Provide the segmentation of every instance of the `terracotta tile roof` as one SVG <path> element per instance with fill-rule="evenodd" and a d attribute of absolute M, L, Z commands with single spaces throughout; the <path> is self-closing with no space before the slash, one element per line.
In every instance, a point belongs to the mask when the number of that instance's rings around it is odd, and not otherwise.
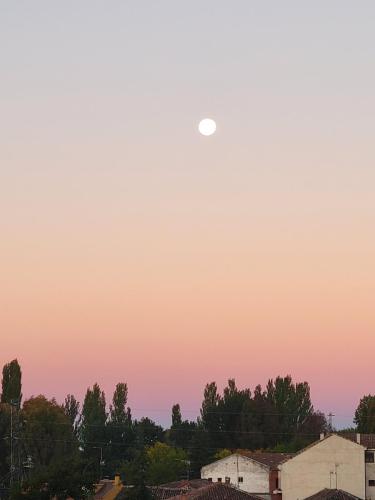
<path fill-rule="evenodd" d="M 171 500 L 261 500 L 260 498 L 245 492 L 239 490 L 227 485 L 219 483 L 213 483 L 209 485 L 201 488 L 195 489 L 189 491 L 176 496 L 169 499 Z"/>
<path fill-rule="evenodd" d="M 180 488 L 157 487 L 156 487 L 150 487 L 152 494 L 154 500 L 165 500 L 175 498 L 179 496 L 179 495 L 183 495 L 190 491 L 185 488 L 180 489 Z"/>
<path fill-rule="evenodd" d="M 185 480 L 181 480 L 159 485 L 159 488 L 170 488 L 191 489 L 195 489 L 203 487 L 208 485 L 211 484 L 209 480 L 203 479 L 192 479 L 188 480 L 184 479 Z"/>
<path fill-rule="evenodd" d="M 210 481 L 203 479 L 193 479 L 191 480 L 182 480 L 168 483 L 157 486 L 151 488 L 153 495 L 156 500 L 163 500 L 171 498 L 208 486 L 212 484 Z"/>
<path fill-rule="evenodd" d="M 293 457 L 293 454 L 282 453 L 262 452 L 252 452 L 245 450 L 238 450 L 236 453 L 251 459 L 268 467 L 271 469 L 277 469 L 278 465 L 282 462 L 287 460 Z"/>
<path fill-rule="evenodd" d="M 375 449 L 375 434 L 360 434 L 360 438 L 361 444 L 367 448 L 371 449 Z"/>
<path fill-rule="evenodd" d="M 342 490 L 339 490 L 325 489 L 305 499 L 306 500 L 360 500 L 359 497 L 354 496 Z"/>
<path fill-rule="evenodd" d="M 359 434 L 359 444 L 360 444 L 366 448 L 368 448 L 372 450 L 375 450 L 375 434 Z M 337 432 L 338 435 L 356 443 L 358 442 L 357 439 L 357 433 L 355 432 Z"/>
<path fill-rule="evenodd" d="M 365 447 L 371 449 L 375 449 L 375 434 L 362 434 L 362 433 L 358 436 L 360 436 L 360 444 Z M 357 442 L 357 433 L 351 432 L 353 433 L 347 433 L 343 432 L 345 433 L 337 433 L 340 435 L 354 442 Z"/>

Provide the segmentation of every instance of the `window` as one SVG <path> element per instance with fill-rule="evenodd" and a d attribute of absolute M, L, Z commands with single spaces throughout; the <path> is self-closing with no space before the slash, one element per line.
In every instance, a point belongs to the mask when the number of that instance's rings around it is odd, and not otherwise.
<path fill-rule="evenodd" d="M 279 487 L 279 480 L 277 477 L 275 480 L 275 489 L 278 489 Z"/>
<path fill-rule="evenodd" d="M 239 476 L 241 477 L 238 477 L 238 483 L 243 483 L 243 477 Z"/>
<path fill-rule="evenodd" d="M 369 480 L 368 484 L 369 482 L 369 486 L 375 486 L 375 480 Z"/>
<path fill-rule="evenodd" d="M 220 476 L 218 479 L 217 477 L 217 482 L 221 483 L 222 482 L 222 478 Z"/>
<path fill-rule="evenodd" d="M 368 463 L 374 463 L 374 452 L 370 452 L 366 451 L 365 454 L 365 462 Z"/>
<path fill-rule="evenodd" d="M 208 478 L 206 479 L 210 482 L 212 482 L 212 478 Z"/>
<path fill-rule="evenodd" d="M 230 481 L 230 477 L 225 477 L 225 482 L 226 484 L 230 484 L 231 480 Z"/>

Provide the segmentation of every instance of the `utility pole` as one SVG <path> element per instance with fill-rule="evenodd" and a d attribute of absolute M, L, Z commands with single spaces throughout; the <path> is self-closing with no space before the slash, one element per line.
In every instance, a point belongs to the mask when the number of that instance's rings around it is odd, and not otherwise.
<path fill-rule="evenodd" d="M 10 422 L 10 487 L 12 487 L 13 483 L 14 464 L 13 449 L 13 405 L 11 401 L 10 406 L 11 415 Z"/>
<path fill-rule="evenodd" d="M 102 478 L 102 466 L 103 468 L 105 464 L 105 460 L 103 458 L 103 447 L 93 447 L 91 448 L 100 450 L 100 458 L 99 465 L 100 481 Z"/>
<path fill-rule="evenodd" d="M 10 404 L 10 487 L 12 487 L 14 481 L 14 477 L 16 469 L 15 464 L 15 447 L 14 443 L 15 439 L 18 439 L 19 428 L 18 427 L 18 417 L 19 401 L 11 399 Z M 16 418 L 14 420 L 14 408 L 16 408 Z M 16 419 L 16 436 L 14 432 L 15 422 Z"/>
<path fill-rule="evenodd" d="M 191 464 L 190 460 L 186 460 L 185 462 L 187 467 L 187 481 L 191 480 L 190 479 L 190 464 Z"/>
<path fill-rule="evenodd" d="M 328 415 L 328 430 L 330 433 L 333 432 L 333 417 L 335 416 L 331 411 Z"/>

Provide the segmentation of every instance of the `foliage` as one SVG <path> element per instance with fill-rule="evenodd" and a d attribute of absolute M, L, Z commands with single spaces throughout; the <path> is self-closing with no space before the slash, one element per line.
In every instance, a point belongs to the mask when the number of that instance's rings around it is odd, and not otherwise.
<path fill-rule="evenodd" d="M 234 379 L 230 379 L 223 392 L 223 396 L 218 403 L 218 409 L 220 421 L 220 433 L 218 443 L 225 448 L 236 448 L 243 447 L 244 441 L 246 439 L 249 426 L 245 424 L 250 421 L 244 417 L 250 413 L 252 409 L 251 396 L 250 389 L 238 390 Z"/>
<path fill-rule="evenodd" d="M 63 408 L 65 414 L 69 419 L 73 428 L 74 428 L 75 432 L 77 431 L 79 423 L 79 415 L 80 403 L 75 399 L 74 395 L 68 394 L 65 399 L 64 403 Z"/>
<path fill-rule="evenodd" d="M 179 404 L 175 404 L 172 408 L 172 424 L 168 434 L 168 442 L 174 446 L 184 448 L 188 448 L 192 440 L 192 438 L 197 429 L 197 423 L 186 420 L 182 420 L 181 410 Z"/>
<path fill-rule="evenodd" d="M 145 417 L 139 420 L 135 420 L 133 426 L 137 448 L 140 448 L 154 445 L 156 442 L 164 440 L 164 432 L 162 426 L 158 425 L 148 417 Z"/>
<path fill-rule="evenodd" d="M 88 494 L 93 491 L 93 487 L 94 477 L 88 470 L 84 461 L 78 455 L 67 458 L 61 458 L 51 463 L 48 467 L 40 468 L 25 481 L 22 486 L 22 490 L 19 488 L 14 491 L 11 496 L 12 500 L 37 500 L 54 498 L 57 500 L 65 500 L 69 497 L 73 497 L 76 500 L 87 498 Z"/>
<path fill-rule="evenodd" d="M 144 450 L 138 451 L 132 459 L 123 464 L 121 471 L 124 483 L 130 485 L 134 485 L 143 483 L 149 485 L 156 485 L 186 478 L 189 472 L 189 466 L 188 455 L 184 450 L 170 446 L 164 443 L 157 442 L 152 446 L 146 447 Z"/>
<path fill-rule="evenodd" d="M 257 385 L 252 396 L 250 389 L 238 389 L 234 379 L 230 379 L 221 396 L 218 392 L 215 382 L 206 385 L 199 423 L 208 435 L 208 446 L 214 454 L 217 448 L 237 449 L 235 448 L 260 449 L 273 448 L 284 443 L 293 443 L 293 448 L 302 447 L 316 439 L 327 427 L 324 415 L 315 412 L 311 402 L 309 385 L 305 382 L 301 383 L 294 383 L 289 376 L 269 380 L 265 390 Z"/>
<path fill-rule="evenodd" d="M 257 449 L 294 452 L 317 439 L 320 433 L 329 430 L 324 414 L 315 411 L 311 402 L 309 385 L 305 382 L 295 383 L 290 376 L 271 379 L 263 390 L 259 384 L 252 391 L 248 388 L 238 388 L 234 379 L 229 379 L 221 394 L 215 381 L 206 385 L 199 417 L 194 421 L 184 420 L 179 403 L 173 406 L 171 427 L 166 431 L 147 416 L 133 421 L 128 402 L 128 387 L 124 381 L 117 384 L 107 413 L 105 395 L 97 383 L 87 390 L 80 415 L 80 404 L 72 394 L 68 394 L 62 405 L 41 395 L 25 401 L 22 408 L 13 403 L 21 400 L 21 368 L 16 360 L 4 365 L 2 402 L 0 406 L 0 477 L 4 478 L 0 486 L 9 486 L 10 448 L 10 414 L 13 413 L 14 450 L 17 457 L 17 470 L 13 477 L 14 483 L 13 499 L 65 498 L 69 495 L 81 499 L 102 473 L 112 478 L 119 470 L 125 483 L 135 486 L 124 491 L 126 498 L 148 499 L 151 491 L 145 485 L 159 484 L 187 477 L 199 477 L 201 467 L 210 462 L 227 456 L 237 449 Z M 375 396 L 364 396 L 357 409 L 355 420 L 359 432 L 375 432 Z M 22 469 L 24 479 L 22 491 L 18 488 Z"/>
<path fill-rule="evenodd" d="M 10 409 L 8 404 L 1 403 L 0 406 L 0 478 L 5 478 L 9 470 L 9 461 L 8 459 L 10 451 L 10 442 L 9 438 L 10 430 Z M 3 481 L 0 479 L 0 487 L 2 486 Z"/>
<path fill-rule="evenodd" d="M 84 492 L 82 488 L 92 489 L 94 478 L 87 467 L 87 463 L 79 456 L 78 442 L 74 433 L 74 428 L 70 418 L 66 415 L 62 406 L 58 405 L 54 399 L 50 400 L 41 395 L 25 401 L 21 413 L 22 427 L 20 431 L 20 440 L 23 444 L 22 453 L 24 463 L 28 463 L 28 467 L 24 471 L 25 475 L 22 490 L 18 487 L 12 493 L 12 499 L 40 500 L 54 497 L 65 500 L 69 495 L 79 499 L 84 497 Z"/>
<path fill-rule="evenodd" d="M 125 490 L 124 498 L 131 500 L 148 500 L 152 498 L 151 492 L 149 490 L 146 485 L 146 477 L 149 461 L 144 449 L 141 451 L 137 452 L 134 459 L 125 463 L 121 471 L 124 483 L 128 485 L 132 485 L 132 487 Z"/>
<path fill-rule="evenodd" d="M 122 461 L 128 459 L 132 456 L 132 447 L 134 446 L 135 434 L 132 424 L 132 420 L 130 408 L 126 406 L 127 402 L 128 389 L 126 383 L 118 383 L 114 392 L 109 414 L 109 420 L 107 424 L 107 432 L 110 445 L 110 451 L 109 449 L 110 458 L 107 469 L 112 475 L 116 472 Z"/>
<path fill-rule="evenodd" d="M 158 442 L 153 446 L 148 448 L 146 453 L 147 453 L 148 464 L 147 471 L 147 482 L 152 485 L 156 485 L 186 478 L 189 465 L 188 457 L 185 451 L 181 449 L 172 447 L 164 443 Z"/>
<path fill-rule="evenodd" d="M 357 432 L 362 433 L 375 433 L 375 396 L 369 394 L 365 396 L 361 399 L 359 404 L 355 412 L 354 422 L 357 427 Z"/>
<path fill-rule="evenodd" d="M 188 449 L 189 453 L 189 457 L 191 464 L 191 473 L 192 477 L 200 477 L 200 470 L 202 466 L 208 464 L 214 460 L 214 454 L 219 450 L 213 446 L 212 441 L 208 430 L 204 429 L 201 423 L 198 423 L 196 431 L 193 433 L 191 442 Z"/>
<path fill-rule="evenodd" d="M 23 426 L 21 436 L 21 440 L 24 444 L 24 452 L 26 456 L 31 456 L 34 464 L 35 468 L 46 466 L 59 459 L 63 456 L 67 456 L 77 449 L 77 444 L 71 423 L 61 407 L 53 399 L 49 401 L 46 397 L 41 395 L 36 397 L 31 398 L 24 403 L 21 413 L 21 418 L 23 422 Z"/>
<path fill-rule="evenodd" d="M 274 382 L 271 378 L 267 385 L 267 398 L 273 406 L 277 415 L 277 439 L 283 441 L 290 441 L 296 432 L 300 431 L 302 427 L 309 417 L 313 412 L 313 408 L 310 397 L 310 389 L 307 382 L 294 384 L 290 376 L 283 377 L 277 377 Z"/>
<path fill-rule="evenodd" d="M 21 392 L 22 384 L 22 374 L 20 366 L 17 360 L 17 358 L 9 363 L 5 364 L 3 368 L 2 377 L 2 386 L 1 403 L 11 403 L 16 404 L 20 407 L 22 396 Z"/>
<path fill-rule="evenodd" d="M 98 462 L 103 451 L 106 452 L 107 438 L 107 434 L 106 423 L 107 419 L 105 395 L 96 382 L 92 389 L 88 387 L 85 397 L 83 406 L 79 431 L 79 435 L 81 440 L 86 458 L 97 458 Z"/>
<path fill-rule="evenodd" d="M 127 383 L 117 383 L 115 391 L 113 397 L 112 404 L 110 407 L 110 421 L 115 424 L 119 425 L 127 423 L 129 416 L 126 406 L 127 403 L 128 393 Z"/>
<path fill-rule="evenodd" d="M 221 397 L 218 393 L 216 382 L 212 382 L 207 384 L 204 391 L 204 397 L 200 413 L 201 416 L 200 421 L 203 428 L 210 431 L 211 433 L 219 431 L 220 425 L 219 404 Z"/>
<path fill-rule="evenodd" d="M 222 449 L 215 453 L 214 458 L 215 460 L 219 460 L 227 457 L 231 455 L 232 453 L 233 452 L 227 449 Z"/>

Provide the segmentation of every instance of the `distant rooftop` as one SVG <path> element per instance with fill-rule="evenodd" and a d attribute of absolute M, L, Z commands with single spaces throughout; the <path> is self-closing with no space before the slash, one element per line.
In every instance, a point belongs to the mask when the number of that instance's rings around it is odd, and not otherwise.
<path fill-rule="evenodd" d="M 236 453 L 251 459 L 268 467 L 271 469 L 276 469 L 279 464 L 284 461 L 294 456 L 294 454 L 283 453 L 263 452 L 253 452 L 246 450 L 238 450 Z"/>
<path fill-rule="evenodd" d="M 375 434 L 366 434 L 351 432 L 350 433 L 344 432 L 338 432 L 337 434 L 350 440 L 354 442 L 358 442 L 363 446 L 370 449 L 375 449 Z"/>
<path fill-rule="evenodd" d="M 201 481 L 201 486 L 199 486 L 199 479 L 190 481 L 171 483 L 153 488 L 152 489 L 154 497 L 158 500 L 209 500 L 261 500 L 260 498 L 245 492 L 236 489 L 231 486 L 220 483 L 211 483 L 207 481 Z M 177 486 L 177 488 L 171 488 L 171 486 Z M 180 486 L 184 486 L 180 489 L 178 487 Z M 183 485 L 179 483 L 185 483 Z"/>
<path fill-rule="evenodd" d="M 342 490 L 333 489 L 324 489 L 313 495 L 305 499 L 306 500 L 360 500 L 360 498 L 352 495 Z"/>

